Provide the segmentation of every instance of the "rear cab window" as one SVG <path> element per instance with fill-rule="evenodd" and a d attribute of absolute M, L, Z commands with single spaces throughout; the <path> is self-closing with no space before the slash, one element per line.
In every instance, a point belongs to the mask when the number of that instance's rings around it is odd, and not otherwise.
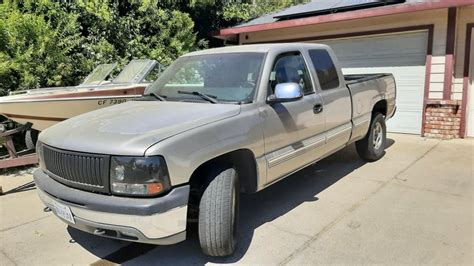
<path fill-rule="evenodd" d="M 340 84 L 339 81 L 339 77 L 336 68 L 332 59 L 327 50 L 323 49 L 312 49 L 308 51 L 311 60 L 313 64 L 322 90 L 327 90 L 331 89 L 338 88 Z"/>

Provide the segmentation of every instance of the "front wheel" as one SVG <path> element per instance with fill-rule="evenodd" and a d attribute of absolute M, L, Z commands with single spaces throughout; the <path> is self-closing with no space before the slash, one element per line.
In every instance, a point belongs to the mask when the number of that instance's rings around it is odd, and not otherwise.
<path fill-rule="evenodd" d="M 205 254 L 212 256 L 227 256 L 232 254 L 235 250 L 237 238 L 237 229 L 239 210 L 239 186 L 237 173 L 234 168 L 228 168 L 217 172 L 215 176 L 209 176 L 210 183 L 203 193 L 199 206 L 199 216 L 198 223 L 199 239 L 201 248 Z"/>
<path fill-rule="evenodd" d="M 386 130 L 385 117 L 380 113 L 376 113 L 372 118 L 371 124 L 368 132 L 366 136 L 362 139 L 356 142 L 356 148 L 358 153 L 361 158 L 367 161 L 375 161 L 383 157 L 386 144 Z"/>

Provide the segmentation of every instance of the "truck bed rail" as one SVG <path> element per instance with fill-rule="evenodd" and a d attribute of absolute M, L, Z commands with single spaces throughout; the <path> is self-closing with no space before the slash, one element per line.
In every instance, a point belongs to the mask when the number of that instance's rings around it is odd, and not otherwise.
<path fill-rule="evenodd" d="M 356 74 L 344 75 L 344 79 L 345 79 L 347 85 L 366 81 L 380 78 L 383 77 L 390 76 L 393 74 L 385 73 L 377 73 L 373 74 Z"/>

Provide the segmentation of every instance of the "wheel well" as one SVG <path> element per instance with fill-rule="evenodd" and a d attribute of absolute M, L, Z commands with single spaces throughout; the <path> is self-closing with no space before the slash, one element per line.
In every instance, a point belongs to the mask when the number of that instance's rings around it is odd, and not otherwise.
<path fill-rule="evenodd" d="M 387 101 L 385 100 L 380 100 L 375 104 L 373 109 L 372 114 L 379 113 L 383 114 L 385 117 L 387 114 Z"/>
<path fill-rule="evenodd" d="M 241 149 L 239 150 L 233 151 L 222 155 L 212 159 L 204 163 L 197 168 L 193 173 L 191 177 L 190 182 L 191 186 L 197 183 L 208 182 L 212 180 L 204 180 L 208 172 L 217 165 L 226 166 L 235 168 L 238 174 L 241 188 L 240 188 L 242 192 L 249 193 L 255 192 L 257 188 L 257 170 L 255 158 L 253 152 L 247 149 Z"/>
<path fill-rule="evenodd" d="M 192 174 L 190 180 L 190 190 L 188 214 L 188 219 L 196 219 L 198 212 L 200 199 L 206 188 L 211 181 L 208 177 L 210 173 L 220 170 L 224 167 L 233 167 L 236 169 L 239 179 L 240 187 L 240 191 L 246 193 L 257 192 L 257 167 L 255 157 L 252 151 L 245 149 L 240 149 L 219 156 L 208 161 L 199 166 Z"/>

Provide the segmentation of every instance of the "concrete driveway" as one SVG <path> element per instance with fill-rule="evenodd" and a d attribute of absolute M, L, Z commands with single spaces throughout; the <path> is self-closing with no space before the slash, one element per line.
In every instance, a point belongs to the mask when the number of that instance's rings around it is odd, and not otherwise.
<path fill-rule="evenodd" d="M 209 263 L 282 264 L 427 264 L 473 264 L 473 187 L 474 143 L 473 139 L 443 141 L 423 138 L 415 136 L 389 134 L 389 146 L 383 159 L 374 163 L 365 163 L 359 159 L 351 146 L 316 164 L 303 170 L 259 193 L 242 196 L 241 210 L 240 243 L 235 256 L 222 259 L 204 256 L 200 251 L 195 227 L 190 230 L 188 240 L 173 246 L 155 246 L 124 242 L 97 237 L 69 228 L 50 213 L 45 213 L 36 193 L 30 174 L 0 176 L 0 183 L 7 195 L 0 196 L 0 241 L 1 245 L 0 260 L 2 265 L 59 264 L 86 264 L 105 265 L 113 263 L 134 264 L 200 264 Z"/>

